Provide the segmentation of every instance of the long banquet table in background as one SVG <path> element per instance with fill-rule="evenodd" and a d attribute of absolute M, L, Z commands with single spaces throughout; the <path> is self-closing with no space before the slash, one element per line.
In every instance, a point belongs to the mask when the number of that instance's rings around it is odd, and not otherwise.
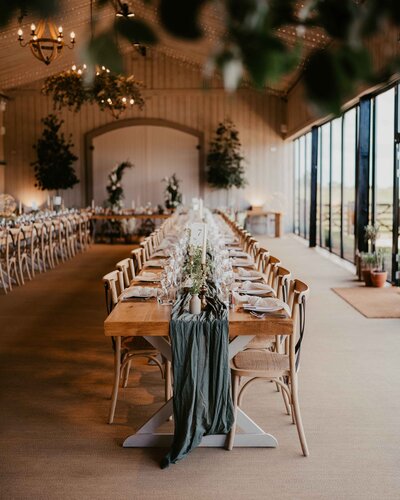
<path fill-rule="evenodd" d="M 168 360 L 172 362 L 171 347 L 168 341 L 171 307 L 159 305 L 156 301 L 141 301 L 137 302 L 119 302 L 104 322 L 104 331 L 106 336 L 114 337 L 116 346 L 115 351 L 115 371 L 120 370 L 120 360 L 121 338 L 125 336 L 142 336 Z M 229 310 L 229 360 L 245 348 L 255 336 L 288 335 L 293 334 L 293 322 L 291 318 L 280 318 L 267 315 L 264 319 L 258 319 L 238 308 Z M 171 398 L 135 433 L 126 438 L 123 447 L 167 447 L 171 445 L 173 437 L 173 433 L 156 433 L 158 427 L 169 419 L 173 413 L 173 399 Z M 258 426 L 243 410 L 238 408 L 238 425 L 244 433 L 236 434 L 234 447 L 277 447 L 277 440 Z M 224 447 L 227 435 L 210 435 L 203 438 L 200 446 L 211 447 Z"/>

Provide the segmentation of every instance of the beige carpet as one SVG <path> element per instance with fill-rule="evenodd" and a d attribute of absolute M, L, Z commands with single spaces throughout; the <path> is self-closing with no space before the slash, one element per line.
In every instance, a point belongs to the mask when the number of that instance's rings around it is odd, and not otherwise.
<path fill-rule="evenodd" d="M 163 385 L 155 367 L 143 366 L 132 374 L 128 389 L 122 391 L 117 407 L 115 426 L 107 423 L 113 364 L 110 341 L 103 336 L 104 298 L 100 276 L 112 268 L 116 261 L 128 254 L 128 247 L 96 245 L 87 253 L 28 283 L 7 296 L 0 296 L 0 498 L 6 500 L 125 500 L 130 499 L 195 500 L 199 499 L 274 500 L 399 499 L 400 434 L 399 430 L 400 398 L 399 368 L 400 350 L 399 321 L 366 319 L 329 289 L 351 285 L 353 276 L 291 238 L 262 241 L 294 274 L 310 283 L 312 292 L 308 308 L 300 377 L 300 396 L 305 430 L 311 454 L 309 458 L 302 457 L 295 428 L 284 413 L 281 398 L 270 383 L 255 384 L 245 396 L 244 407 L 250 416 L 279 440 L 277 449 L 197 449 L 182 462 L 163 471 L 157 465 L 165 450 L 149 449 L 122 449 L 121 442 L 160 406 L 163 398 Z"/>
<path fill-rule="evenodd" d="M 360 287 L 333 288 L 333 291 L 339 295 L 343 299 L 367 318 L 400 318 L 400 289 L 396 287 L 375 288 L 371 287 L 359 286 Z"/>

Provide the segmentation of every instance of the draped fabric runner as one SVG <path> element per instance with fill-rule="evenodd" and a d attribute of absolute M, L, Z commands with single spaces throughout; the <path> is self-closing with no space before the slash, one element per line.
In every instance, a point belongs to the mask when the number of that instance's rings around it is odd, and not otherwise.
<path fill-rule="evenodd" d="M 186 456 L 192 449 L 199 445 L 204 435 L 227 434 L 233 425 L 234 416 L 230 390 L 230 376 L 228 355 L 229 335 L 228 313 L 226 307 L 213 292 L 207 299 L 207 307 L 200 315 L 193 315 L 188 312 L 190 295 L 185 293 L 180 296 L 173 307 L 170 325 L 170 335 L 173 355 L 174 393 L 174 414 L 175 426 L 174 437 L 171 449 L 160 464 L 162 468 L 168 467 L 170 463 L 174 463 Z"/>

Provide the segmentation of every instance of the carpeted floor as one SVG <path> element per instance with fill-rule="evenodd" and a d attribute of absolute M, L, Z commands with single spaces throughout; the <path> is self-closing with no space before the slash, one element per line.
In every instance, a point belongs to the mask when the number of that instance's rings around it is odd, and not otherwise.
<path fill-rule="evenodd" d="M 46 500 L 159 499 L 167 500 L 206 499 L 398 499 L 400 495 L 400 371 L 400 323 L 398 319 L 366 319 L 333 292 L 332 287 L 352 286 L 353 278 L 348 272 L 292 238 L 288 237 L 280 240 L 264 240 L 263 244 L 299 277 L 311 283 L 312 294 L 307 312 L 306 336 L 303 344 L 300 393 L 304 424 L 311 455 L 302 458 L 295 428 L 284 414 L 282 402 L 271 383 L 261 383 L 248 390 L 244 405 L 247 412 L 261 425 L 276 436 L 279 442 L 278 449 L 235 449 L 231 452 L 217 449 L 197 449 L 183 462 L 160 471 L 158 463 L 164 451 L 155 449 L 122 449 L 121 441 L 161 404 L 164 387 L 155 368 L 144 365 L 131 376 L 130 387 L 122 392 L 117 408 L 115 425 L 106 424 L 112 378 L 112 358 L 110 342 L 101 334 L 105 310 L 101 276 L 113 268 L 116 261 L 129 254 L 128 247 L 99 245 L 6 296 L 0 296 L 0 375 L 1 391 L 0 412 L 1 448 L 0 471 L 0 498 L 5 500 L 24 499 Z"/>

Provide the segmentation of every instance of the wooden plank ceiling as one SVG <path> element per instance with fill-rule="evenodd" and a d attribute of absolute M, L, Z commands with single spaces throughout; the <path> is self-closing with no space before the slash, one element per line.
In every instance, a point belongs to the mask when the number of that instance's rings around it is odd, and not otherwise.
<path fill-rule="evenodd" d="M 62 9 L 59 15 L 54 20 L 57 26 L 62 24 L 66 39 L 71 31 L 75 31 L 77 43 L 74 50 L 64 49 L 62 54 L 48 66 L 34 58 L 28 47 L 21 48 L 17 40 L 17 31 L 19 27 L 23 28 L 25 37 L 29 37 L 31 22 L 37 23 L 38 19 L 28 14 L 23 20 L 20 27 L 16 18 L 8 26 L 0 31 L 0 89 L 4 91 L 11 88 L 28 85 L 33 82 L 66 69 L 75 63 L 79 63 L 82 57 L 79 50 L 83 42 L 90 34 L 90 0 L 62 0 Z M 203 67 L 208 56 L 217 45 L 223 29 L 221 21 L 221 14 L 216 6 L 210 6 L 205 9 L 202 17 L 202 21 L 205 37 L 199 42 L 180 41 L 171 37 L 162 30 L 157 20 L 157 11 L 155 7 L 145 5 L 141 2 L 132 1 L 131 5 L 137 17 L 144 19 L 157 29 L 161 41 L 154 49 L 187 64 Z M 328 38 L 321 29 L 306 30 L 302 42 L 304 47 L 302 61 L 296 70 L 268 90 L 284 95 L 298 78 L 308 54 L 315 48 L 325 46 L 328 42 Z M 106 7 L 99 13 L 97 25 L 99 29 L 111 22 L 114 16 L 114 12 L 111 7 Z M 289 27 L 278 31 L 278 35 L 290 46 L 294 46 L 298 38 L 294 29 Z M 136 49 L 126 46 L 122 49 L 128 52 Z M 303 6 L 299 1 L 299 7 Z"/>

